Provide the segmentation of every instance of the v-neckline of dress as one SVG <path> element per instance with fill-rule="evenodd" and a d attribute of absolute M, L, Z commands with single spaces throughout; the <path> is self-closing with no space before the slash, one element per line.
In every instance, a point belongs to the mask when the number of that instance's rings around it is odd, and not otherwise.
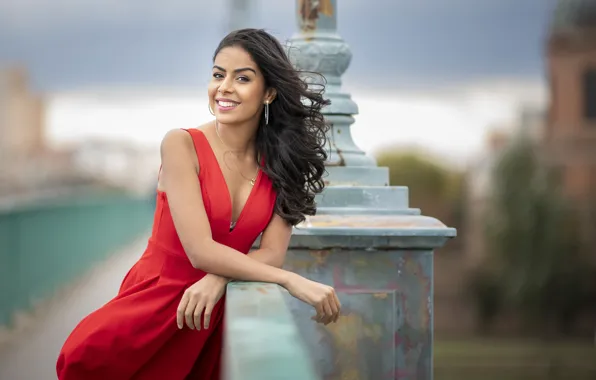
<path fill-rule="evenodd" d="M 262 171 L 259 167 L 255 182 L 251 189 L 247 198 L 245 201 L 236 221 L 233 221 L 233 202 L 231 194 L 222 169 L 220 165 L 214 150 L 213 149 L 210 142 L 203 131 L 199 129 L 197 129 L 203 136 L 209 148 L 210 153 L 215 162 L 219 176 L 225 188 L 228 201 L 227 224 L 227 231 L 229 235 L 238 229 L 240 222 L 252 200 L 261 181 Z"/>

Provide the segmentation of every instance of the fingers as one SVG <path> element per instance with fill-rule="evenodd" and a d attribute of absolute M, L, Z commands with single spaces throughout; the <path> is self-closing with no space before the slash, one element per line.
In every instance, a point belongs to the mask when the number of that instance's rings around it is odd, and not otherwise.
<path fill-rule="evenodd" d="M 323 298 L 318 302 L 314 306 L 317 314 L 310 319 L 312 319 L 319 323 L 322 323 L 326 325 L 332 322 L 336 322 L 339 317 L 341 309 L 341 305 L 335 291 L 332 287 L 328 287 L 325 291 Z"/>
<path fill-rule="evenodd" d="M 334 319 L 335 317 L 331 307 L 329 297 L 327 297 L 323 302 L 323 309 L 325 313 L 322 319 L 321 318 L 321 323 L 325 324 L 326 325 Z"/>
<path fill-rule="evenodd" d="M 341 305 L 334 289 L 332 287 L 325 301 L 326 309 L 325 307 L 327 317 L 324 324 L 326 324 L 337 321 L 339 317 L 341 309 Z"/>
<path fill-rule="evenodd" d="M 193 312 L 193 322 L 196 329 L 199 330 L 201 329 L 201 316 L 205 307 L 205 303 L 203 300 L 199 300 L 196 307 Z"/>
<path fill-rule="evenodd" d="M 207 329 L 209 328 L 210 320 L 211 315 L 214 307 L 214 304 L 212 303 L 207 303 L 204 314 L 204 328 Z"/>
<path fill-rule="evenodd" d="M 176 317 L 177 321 L 177 325 L 179 329 L 182 329 L 184 324 L 184 316 L 188 302 L 189 302 L 189 294 L 185 292 L 182 297 L 178 307 L 177 310 Z"/>
<path fill-rule="evenodd" d="M 331 303 L 335 316 L 333 322 L 337 322 L 338 319 L 340 315 L 341 309 L 341 304 L 337 295 L 335 291 L 333 291 L 333 299 Z"/>
<path fill-rule="evenodd" d="M 203 325 L 205 329 L 209 328 L 211 316 L 216 302 L 207 300 L 208 299 L 200 294 L 187 291 L 183 295 L 177 310 L 176 316 L 178 329 L 182 329 L 184 327 L 184 323 L 191 329 L 201 330 L 201 316 L 203 313 Z"/>
<path fill-rule="evenodd" d="M 197 297 L 191 296 L 185 310 L 184 315 L 187 326 L 191 329 L 195 329 L 194 320 L 194 314 L 198 304 L 199 304 Z M 200 318 L 200 313 L 199 316 Z"/>
<path fill-rule="evenodd" d="M 321 323 L 325 316 L 325 312 L 323 307 L 323 303 L 321 302 L 315 304 L 314 307 L 316 311 L 316 315 L 311 318 L 312 319 L 319 323 Z"/>

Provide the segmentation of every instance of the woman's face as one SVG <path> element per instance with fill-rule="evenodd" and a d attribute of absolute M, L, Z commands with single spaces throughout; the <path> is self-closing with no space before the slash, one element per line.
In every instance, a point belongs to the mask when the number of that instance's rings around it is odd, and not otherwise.
<path fill-rule="evenodd" d="M 211 80 L 208 88 L 209 104 L 219 122 L 225 124 L 232 124 L 241 123 L 251 120 L 258 120 L 260 116 L 265 102 L 271 101 L 272 90 L 266 90 L 264 77 L 251 57 L 243 48 L 233 46 L 224 48 L 215 57 Z"/>

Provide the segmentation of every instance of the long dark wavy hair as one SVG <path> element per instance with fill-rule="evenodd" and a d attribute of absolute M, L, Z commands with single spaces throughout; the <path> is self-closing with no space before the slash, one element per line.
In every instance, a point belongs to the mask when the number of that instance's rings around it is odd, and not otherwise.
<path fill-rule="evenodd" d="M 222 40 L 214 53 L 213 60 L 223 48 L 235 46 L 244 49 L 252 58 L 264 76 L 266 88 L 275 88 L 278 94 L 269 107 L 269 124 L 265 125 L 264 114 L 260 121 L 256 136 L 256 149 L 264 158 L 265 163 L 261 168 L 270 178 L 277 193 L 275 212 L 290 224 L 295 225 L 305 220 L 306 215 L 316 214 L 315 194 L 321 192 L 324 187 L 323 178 L 327 156 L 325 148 L 328 126 L 320 110 L 331 102 L 323 98 L 325 79 L 315 85 L 308 85 L 292 64 L 279 41 L 264 30 L 251 28 L 233 31 Z"/>

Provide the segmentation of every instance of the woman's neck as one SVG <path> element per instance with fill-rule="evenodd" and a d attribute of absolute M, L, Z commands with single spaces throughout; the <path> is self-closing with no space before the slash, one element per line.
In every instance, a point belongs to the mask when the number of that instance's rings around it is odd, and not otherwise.
<path fill-rule="evenodd" d="M 216 121 L 214 123 L 215 131 L 224 147 L 230 150 L 242 157 L 251 156 L 255 156 L 255 137 L 258 126 L 236 124 L 232 125 L 228 124 L 223 124 Z"/>

